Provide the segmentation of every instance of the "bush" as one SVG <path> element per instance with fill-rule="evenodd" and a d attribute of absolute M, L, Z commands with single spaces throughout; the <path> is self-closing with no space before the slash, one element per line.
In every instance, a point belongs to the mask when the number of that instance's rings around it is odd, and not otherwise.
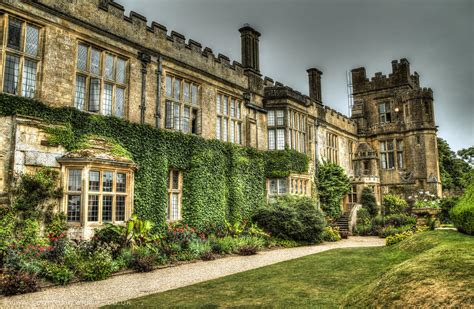
<path fill-rule="evenodd" d="M 366 208 L 360 208 L 357 212 L 357 224 L 364 225 L 369 225 L 371 222 L 372 217 L 368 209 Z"/>
<path fill-rule="evenodd" d="M 103 280 L 109 277 L 114 270 L 114 265 L 110 251 L 102 248 L 98 248 L 92 252 L 88 252 L 83 255 L 83 260 L 79 262 L 79 270 L 81 278 L 88 281 L 94 281 Z"/>
<path fill-rule="evenodd" d="M 115 260 L 114 261 L 119 270 L 121 269 L 125 269 L 131 267 L 133 259 L 133 252 L 128 248 L 122 248 Z"/>
<path fill-rule="evenodd" d="M 447 197 L 442 199 L 440 203 L 441 211 L 439 215 L 440 222 L 444 224 L 451 223 L 450 214 L 451 209 L 455 207 L 455 206 L 459 201 L 459 197 Z"/>
<path fill-rule="evenodd" d="M 373 231 L 374 229 L 372 225 L 370 224 L 365 225 L 363 224 L 358 224 L 357 226 L 356 224 L 354 231 L 352 232 L 356 235 L 363 236 L 369 236 L 374 235 Z"/>
<path fill-rule="evenodd" d="M 277 199 L 266 207 L 261 208 L 257 210 L 253 218 L 256 223 L 274 237 L 291 240 L 300 241 L 304 241 L 313 243 L 321 241 L 321 234 L 326 223 L 322 212 L 317 209 L 310 198 L 302 197 L 284 196 Z"/>
<path fill-rule="evenodd" d="M 119 248 L 123 246 L 126 240 L 126 230 L 124 226 L 116 225 L 110 223 L 106 223 L 104 227 L 100 229 L 96 229 L 93 240 L 102 243 L 106 243 L 108 244 L 113 243 L 119 245 Z"/>
<path fill-rule="evenodd" d="M 333 242 L 341 240 L 341 236 L 338 230 L 332 227 L 325 227 L 322 234 L 322 239 L 325 241 L 329 242 Z"/>
<path fill-rule="evenodd" d="M 258 249 L 256 246 L 250 245 L 244 245 L 246 246 L 239 247 L 237 254 L 245 256 L 252 255 L 258 254 L 257 253 Z"/>
<path fill-rule="evenodd" d="M 173 223 L 169 225 L 167 232 L 166 239 L 168 243 L 176 243 L 180 245 L 182 249 L 187 249 L 191 241 L 195 240 L 199 238 L 197 234 L 195 229 L 190 227 L 187 225 L 183 225 L 179 223 Z"/>
<path fill-rule="evenodd" d="M 156 255 L 153 251 L 146 247 L 138 247 L 133 252 L 133 256 L 130 267 L 131 266 L 134 270 L 141 272 L 147 272 L 152 271 L 156 261 Z"/>
<path fill-rule="evenodd" d="M 47 279 L 57 284 L 65 285 L 70 282 L 74 275 L 73 271 L 68 268 L 67 266 L 54 263 L 46 263 L 43 268 L 42 275 Z"/>
<path fill-rule="evenodd" d="M 405 239 L 414 235 L 414 232 L 412 231 L 405 231 L 407 232 L 399 233 L 389 236 L 386 239 L 386 246 L 390 246 L 398 243 Z"/>
<path fill-rule="evenodd" d="M 350 181 L 346 174 L 344 169 L 338 165 L 333 163 L 326 162 L 318 165 L 317 182 L 317 189 L 318 189 L 321 207 L 325 214 L 334 220 L 338 219 L 341 214 L 341 202 L 345 195 L 350 191 L 351 187 Z"/>
<path fill-rule="evenodd" d="M 271 248 L 272 247 L 276 247 L 291 248 L 299 246 L 299 243 L 295 241 L 291 240 L 282 239 L 278 238 L 271 238 L 267 240 L 267 246 Z"/>
<path fill-rule="evenodd" d="M 361 195 L 361 199 L 360 202 L 363 208 L 361 209 L 365 209 L 369 213 L 370 217 L 375 217 L 378 213 L 378 207 L 377 205 L 375 196 L 372 189 L 365 187 L 362 191 Z"/>
<path fill-rule="evenodd" d="M 36 275 L 28 273 L 23 271 L 18 271 L 20 272 L 8 273 L 0 280 L 0 287 L 2 294 L 9 296 L 9 295 L 13 295 L 34 292 L 38 290 L 38 280 Z"/>
<path fill-rule="evenodd" d="M 395 227 L 391 226 L 387 226 L 383 228 L 379 231 L 379 236 L 383 238 L 397 234 L 403 233 L 405 232 L 414 230 L 415 227 L 411 225 L 405 225 L 407 226 Z"/>
<path fill-rule="evenodd" d="M 265 244 L 265 242 L 262 238 L 245 236 L 246 237 L 237 238 L 235 242 L 235 247 L 234 251 L 240 254 L 240 248 L 247 247 L 247 248 L 252 247 L 254 247 L 257 251 L 263 248 Z"/>
<path fill-rule="evenodd" d="M 207 252 L 212 252 L 212 248 L 210 243 L 209 241 L 205 241 L 198 239 L 200 240 L 194 240 L 189 243 L 189 247 L 188 250 L 194 259 L 198 259 L 202 257 L 203 255 L 209 253 Z"/>
<path fill-rule="evenodd" d="M 399 227 L 405 225 L 415 225 L 416 223 L 416 218 L 412 216 L 405 214 L 393 214 L 391 215 L 387 215 L 384 219 L 386 225 L 391 225 L 397 227 Z"/>
<path fill-rule="evenodd" d="M 408 206 L 407 202 L 403 199 L 395 195 L 392 195 L 388 194 L 390 195 L 385 195 L 383 199 L 383 203 L 384 211 L 385 215 L 396 214 L 400 214 L 406 212 L 408 208 Z"/>
<path fill-rule="evenodd" d="M 453 223 L 458 230 L 459 231 L 470 235 L 474 235 L 474 181 L 467 189 L 466 191 L 454 208 L 450 212 L 450 216 Z"/>
<path fill-rule="evenodd" d="M 216 258 L 214 254 L 213 255 L 212 251 L 208 251 L 210 252 L 206 252 L 201 256 L 202 260 L 206 261 L 213 260 Z"/>
<path fill-rule="evenodd" d="M 212 251 L 219 254 L 228 254 L 232 253 L 237 246 L 236 239 L 230 236 L 226 236 L 222 238 L 217 238 L 212 240 Z"/>

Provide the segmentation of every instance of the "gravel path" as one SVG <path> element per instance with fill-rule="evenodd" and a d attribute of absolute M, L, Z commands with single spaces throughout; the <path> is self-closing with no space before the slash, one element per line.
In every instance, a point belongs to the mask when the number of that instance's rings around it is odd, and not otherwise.
<path fill-rule="evenodd" d="M 375 237 L 352 237 L 348 239 L 333 243 L 326 243 L 319 245 L 265 251 L 253 256 L 232 256 L 211 261 L 186 264 L 175 267 L 166 268 L 147 273 L 135 273 L 117 276 L 99 282 L 83 282 L 61 287 L 55 287 L 38 292 L 10 297 L 0 298 L 0 308 L 27 308 L 59 308 L 82 307 L 93 308 L 151 294 L 178 288 L 209 280 L 297 258 L 337 248 L 364 247 L 381 246 L 385 245 L 385 240 Z"/>

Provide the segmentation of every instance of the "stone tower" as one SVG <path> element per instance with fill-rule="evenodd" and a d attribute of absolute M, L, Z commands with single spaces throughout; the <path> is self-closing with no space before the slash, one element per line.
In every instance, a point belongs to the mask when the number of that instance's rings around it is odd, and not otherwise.
<path fill-rule="evenodd" d="M 441 192 L 436 135 L 437 130 L 433 112 L 433 91 L 428 88 L 421 88 L 419 84 L 419 75 L 415 72 L 410 74 L 410 65 L 407 59 L 392 60 L 392 73 L 387 76 L 377 73 L 369 80 L 366 76 L 365 68 L 359 68 L 352 70 L 354 105 L 352 112 L 352 117 L 358 124 L 358 132 L 362 142 L 368 143 L 377 155 L 378 172 L 382 194 L 390 192 L 412 195 L 421 190 L 428 191 L 440 196 Z"/>

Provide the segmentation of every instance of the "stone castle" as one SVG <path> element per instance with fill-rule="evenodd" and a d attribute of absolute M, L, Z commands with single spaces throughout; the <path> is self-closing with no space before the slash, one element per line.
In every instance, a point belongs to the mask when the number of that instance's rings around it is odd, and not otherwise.
<path fill-rule="evenodd" d="M 420 87 L 418 73 L 410 73 L 410 63 L 405 59 L 392 61 L 392 71 L 388 76 L 378 73 L 368 79 L 364 68 L 352 69 L 354 106 L 350 118 L 326 106 L 322 100 L 321 91 L 322 72 L 315 68 L 308 68 L 309 96 L 262 75 L 259 65 L 259 32 L 247 25 L 239 29 L 241 40 L 241 64 L 198 43 L 155 22 L 148 23 L 145 17 L 133 11 L 124 16 L 124 7 L 112 0 L 2 0 L 0 6 L 0 89 L 3 93 L 34 98 L 56 107 L 69 106 L 94 114 L 120 117 L 134 123 L 147 124 L 166 130 L 174 130 L 264 150 L 294 149 L 310 156 L 310 168 L 308 174 L 295 174 L 285 178 L 267 180 L 267 195 L 291 194 L 314 195 L 314 176 L 319 161 L 335 162 L 343 167 L 352 181 L 352 191 L 342 203 L 346 213 L 357 202 L 364 187 L 372 188 L 379 203 L 384 194 L 391 192 L 408 195 L 421 190 L 441 195 L 432 89 Z M 124 221 L 131 215 L 133 204 L 133 164 L 122 159 L 114 163 L 93 156 L 82 158 L 67 156 L 63 148 L 45 144 L 46 133 L 42 121 L 26 117 L 4 117 L 0 122 L 0 199 L 6 200 L 8 186 L 14 173 L 22 173 L 41 165 L 56 168 L 62 172 L 66 193 L 60 207 L 67 215 L 69 221 L 83 227 L 87 222 Z M 180 219 L 180 192 L 182 176 L 180 171 L 170 171 L 169 219 Z"/>

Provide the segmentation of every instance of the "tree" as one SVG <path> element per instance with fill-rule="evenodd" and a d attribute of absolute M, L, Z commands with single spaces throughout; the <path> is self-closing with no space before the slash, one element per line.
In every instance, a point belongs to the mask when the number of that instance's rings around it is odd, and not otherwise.
<path fill-rule="evenodd" d="M 341 216 L 341 203 L 342 199 L 351 189 L 350 181 L 343 168 L 336 164 L 326 162 L 318 165 L 317 177 L 316 181 L 322 210 L 324 211 L 326 215 L 335 220 Z"/>
<path fill-rule="evenodd" d="M 459 150 L 457 153 L 460 158 L 472 166 L 474 166 L 474 146 L 471 146 L 471 147 L 464 149 Z"/>
<path fill-rule="evenodd" d="M 447 190 L 461 192 L 474 180 L 474 174 L 473 167 L 468 163 L 472 158 L 473 147 L 466 149 L 460 150 L 460 154 L 461 158 L 457 156 L 455 152 L 451 150 L 450 146 L 444 139 L 438 138 L 438 146 L 439 162 L 442 186 L 444 190 Z"/>
<path fill-rule="evenodd" d="M 376 216 L 378 212 L 378 208 L 376 203 L 376 199 L 372 189 L 366 187 L 362 190 L 361 197 L 361 204 L 363 208 L 367 209 L 372 218 Z"/>

